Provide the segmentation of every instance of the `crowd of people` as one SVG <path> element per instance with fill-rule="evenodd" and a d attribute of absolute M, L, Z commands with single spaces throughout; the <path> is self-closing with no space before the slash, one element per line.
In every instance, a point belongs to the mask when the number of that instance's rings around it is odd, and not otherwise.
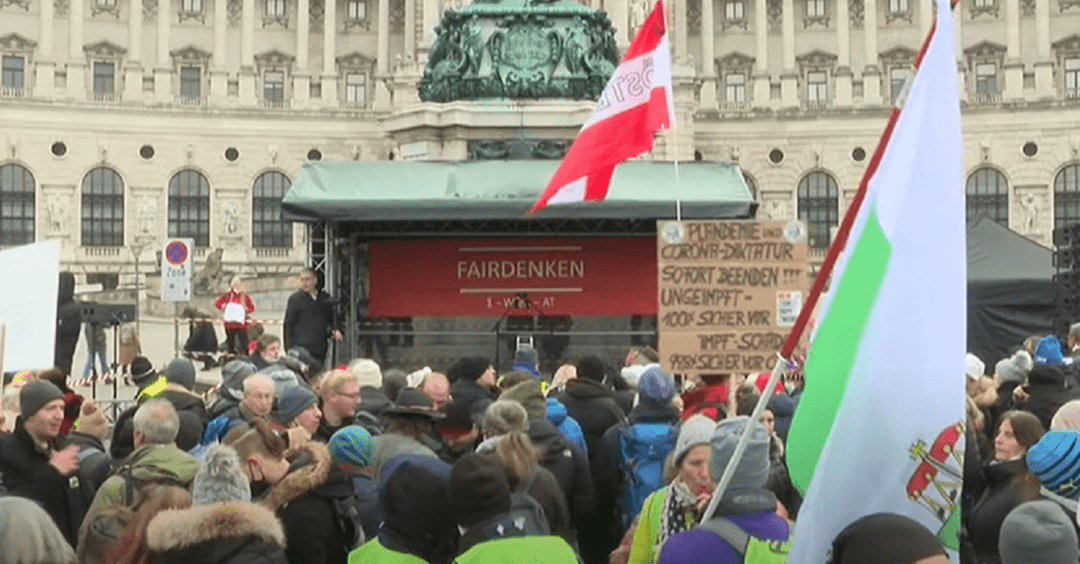
<path fill-rule="evenodd" d="M 148 358 L 136 357 L 129 370 L 138 389 L 134 404 L 111 423 L 97 404 L 74 393 L 63 370 L 24 371 L 9 376 L 0 445 L 0 562 L 150 563 L 155 562 L 424 563 L 525 562 L 606 564 L 783 562 L 802 499 L 790 482 L 785 464 L 786 436 L 803 387 L 798 373 L 766 391 L 767 374 L 673 377 L 661 370 L 655 350 L 636 346 L 620 363 L 589 355 L 544 374 L 531 347 L 520 347 L 509 370 L 499 374 L 487 358 L 465 355 L 444 370 L 384 370 L 370 358 L 323 369 L 311 354 L 296 345 L 282 354 L 278 337 L 262 334 L 247 353 L 226 363 L 216 394 L 195 393 L 195 365 L 187 358 L 172 359 L 158 371 Z M 1078 561 L 1076 500 L 1080 495 L 1080 364 L 1071 364 L 1055 336 L 1031 339 L 988 373 L 983 361 L 968 355 L 968 418 L 962 506 L 961 563 L 1073 563 Z M 935 535 L 910 518 L 880 513 L 853 522 L 834 540 L 830 563 L 941 564 L 949 560 Z M 713 501 L 715 485 L 748 427 L 749 441 L 726 491 Z M 770 396 L 760 421 L 749 417 L 763 392 Z M 1080 324 L 1065 345 L 1080 357 Z"/>

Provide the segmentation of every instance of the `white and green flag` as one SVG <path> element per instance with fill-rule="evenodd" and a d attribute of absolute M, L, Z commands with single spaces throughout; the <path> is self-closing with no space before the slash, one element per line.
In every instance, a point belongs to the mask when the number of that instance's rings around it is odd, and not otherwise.
<path fill-rule="evenodd" d="M 956 549 L 962 476 L 966 323 L 966 260 L 963 158 L 956 64 L 948 0 L 938 0 L 937 25 L 890 138 L 870 183 L 837 270 L 833 273 L 829 299 L 820 317 L 806 364 L 806 388 L 790 430 L 788 462 L 794 483 L 805 492 L 788 563 L 820 564 L 834 538 L 846 525 L 863 516 L 885 511 L 915 518 L 937 534 L 944 545 Z"/>

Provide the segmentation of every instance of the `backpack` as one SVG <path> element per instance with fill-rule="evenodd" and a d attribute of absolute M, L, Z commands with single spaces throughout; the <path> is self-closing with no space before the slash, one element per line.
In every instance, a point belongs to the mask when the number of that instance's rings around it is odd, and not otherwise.
<path fill-rule="evenodd" d="M 128 526 L 134 518 L 135 510 L 142 500 L 145 488 L 152 485 L 173 485 L 186 488 L 187 487 L 175 473 L 167 469 L 156 467 L 164 476 L 151 479 L 141 479 L 133 476 L 133 469 L 147 452 L 143 452 L 137 457 L 130 457 L 121 464 L 113 474 L 123 480 L 120 490 L 121 499 L 119 503 L 112 503 L 94 515 L 86 527 L 86 532 L 78 547 L 79 562 L 90 564 L 102 563 L 107 564 L 107 554 L 122 530 Z"/>
<path fill-rule="evenodd" d="M 358 508 L 358 499 L 355 493 L 329 499 L 333 508 L 335 523 L 344 542 L 344 549 L 346 554 L 364 544 L 365 536 L 362 525 L 362 520 Z"/>
<path fill-rule="evenodd" d="M 511 493 L 511 506 L 509 511 L 481 522 L 473 526 L 462 536 L 459 551 L 463 552 L 479 543 L 500 538 L 527 536 L 546 536 L 552 533 L 543 509 L 537 500 L 525 492 L 530 489 L 536 478 L 537 473 L 534 469 L 528 480 Z"/>
<path fill-rule="evenodd" d="M 665 422 L 653 422 L 651 423 L 637 423 L 620 429 L 618 437 L 624 480 L 620 502 L 624 527 L 628 528 L 634 518 L 640 511 L 646 498 L 652 493 L 664 485 L 663 476 L 664 462 L 668 454 L 675 446 L 678 436 L 678 429 L 672 424 Z"/>
<path fill-rule="evenodd" d="M 695 528 L 713 533 L 733 548 L 742 558 L 742 562 L 746 564 L 782 564 L 786 562 L 790 551 L 791 543 L 790 534 L 788 540 L 767 540 L 757 538 L 749 534 L 737 524 L 732 521 L 722 517 L 716 517 L 700 524 Z"/>

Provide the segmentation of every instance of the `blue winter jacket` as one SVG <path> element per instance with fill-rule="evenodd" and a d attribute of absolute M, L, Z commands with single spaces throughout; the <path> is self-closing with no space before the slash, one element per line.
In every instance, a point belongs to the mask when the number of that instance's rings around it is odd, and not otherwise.
<path fill-rule="evenodd" d="M 547 418 L 570 443 L 577 446 L 586 457 L 588 457 L 588 449 L 582 429 L 577 421 L 568 415 L 567 409 L 565 405 L 553 397 L 547 398 L 547 405 L 546 412 Z"/>

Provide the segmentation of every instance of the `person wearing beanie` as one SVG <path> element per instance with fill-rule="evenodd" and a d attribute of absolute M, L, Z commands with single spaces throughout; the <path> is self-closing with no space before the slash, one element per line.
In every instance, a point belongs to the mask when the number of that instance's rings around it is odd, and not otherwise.
<path fill-rule="evenodd" d="M 539 371 L 539 355 L 535 348 L 529 345 L 521 345 L 515 351 L 511 369 L 514 372 L 522 372 L 528 374 L 537 381 L 544 380 Z"/>
<path fill-rule="evenodd" d="M 1038 480 L 1041 485 L 1040 496 L 1054 501 L 1061 505 L 1072 521 L 1076 521 L 1077 513 L 1077 500 L 1080 500 L 1080 490 L 1077 486 L 1080 482 L 1080 431 L 1070 429 L 1049 431 L 1041 437 L 1037 443 L 1029 448 L 1026 455 L 1026 465 L 1029 470 Z"/>
<path fill-rule="evenodd" d="M 356 506 L 366 538 L 374 538 L 378 531 L 379 519 L 377 507 L 377 488 L 373 478 L 372 465 L 374 446 L 372 436 L 365 428 L 358 425 L 349 425 L 334 433 L 327 445 L 332 460 L 341 472 L 347 475 L 356 497 Z"/>
<path fill-rule="evenodd" d="M 349 363 L 348 370 L 355 376 L 360 387 L 360 395 L 361 401 L 355 410 L 357 415 L 363 414 L 363 420 L 377 423 L 382 416 L 384 410 L 393 404 L 393 400 L 383 390 L 384 379 L 380 366 L 374 360 L 359 358 Z"/>
<path fill-rule="evenodd" d="M 909 517 L 888 513 L 879 513 L 863 517 L 850 524 L 839 533 L 832 543 L 830 564 L 948 564 L 949 560 L 944 549 L 933 532 Z"/>
<path fill-rule="evenodd" d="M 130 367 L 130 378 L 132 383 L 141 389 L 148 383 L 152 381 L 158 375 L 153 365 L 146 357 L 138 356 L 132 360 Z"/>
<path fill-rule="evenodd" d="M 1061 506 L 1049 500 L 1036 500 L 1021 504 L 1011 511 L 1002 524 L 999 542 L 999 552 L 1002 564 L 1029 564 L 1072 563 L 1077 562 L 1080 555 L 1075 521 L 1069 517 Z"/>
<path fill-rule="evenodd" d="M 714 515 L 731 521 L 752 537 L 767 541 L 787 541 L 791 533 L 788 521 L 776 514 L 777 502 L 775 495 L 764 487 L 769 473 L 769 435 L 762 424 L 743 416 L 723 420 L 717 424 L 710 443 L 711 450 L 707 465 L 712 481 L 718 481 L 732 457 L 737 443 L 748 425 L 751 430 L 743 457 L 737 462 L 730 484 L 719 501 Z M 691 528 L 672 536 L 664 543 L 657 561 L 661 564 L 670 564 L 692 562 L 703 564 L 733 564 L 742 562 L 742 558 L 729 544 L 713 533 L 702 529 Z"/>
<path fill-rule="evenodd" d="M 528 510 L 519 509 L 514 504 L 506 471 L 496 458 L 472 453 L 464 456 L 455 463 L 451 471 L 449 503 L 451 511 L 462 532 L 462 538 L 458 549 L 461 554 L 454 560 L 458 564 L 479 564 L 489 562 L 508 562 L 564 564 L 574 564 L 579 561 L 573 549 L 563 538 L 546 533 L 546 524 L 527 517 Z"/>
<path fill-rule="evenodd" d="M 1049 428 L 1053 416 L 1061 406 L 1071 400 L 1080 399 L 1080 389 L 1067 385 L 1071 378 L 1066 375 L 1059 344 L 1056 337 L 1052 335 L 1041 340 L 1035 356 L 1035 364 L 1029 373 L 1026 384 L 1016 387 L 1013 392 L 1013 398 L 1016 402 L 1015 408 L 1033 413 L 1039 418 L 1045 428 Z"/>
<path fill-rule="evenodd" d="M 1080 400 L 1071 400 L 1060 407 L 1051 420 L 1050 430 L 1054 431 L 1061 430 L 1080 430 Z"/>
<path fill-rule="evenodd" d="M 67 383 L 67 374 L 58 368 L 53 367 L 39 372 L 36 378 L 49 381 L 62 391 L 64 399 L 64 418 L 61 424 L 60 431 L 60 437 L 66 437 L 75 421 L 79 417 L 80 411 L 80 407 L 84 399 L 81 395 L 77 394 Z"/>
<path fill-rule="evenodd" d="M 318 397 L 305 386 L 294 386 L 285 390 L 280 397 L 276 407 L 271 413 L 270 420 L 275 429 L 283 431 L 292 428 L 303 428 L 309 438 L 318 430 L 322 414 L 318 405 Z"/>
<path fill-rule="evenodd" d="M 349 553 L 348 564 L 421 564 L 448 562 L 456 555 L 459 534 L 448 505 L 450 466 L 443 461 L 433 458 L 402 455 L 389 460 L 385 475 L 378 482 L 378 509 L 383 518 L 377 534 L 362 546 Z"/>
<path fill-rule="evenodd" d="M 651 366 L 641 376 L 638 387 L 639 401 L 626 419 L 610 427 L 603 435 L 599 450 L 593 457 L 593 471 L 598 492 L 615 491 L 619 512 L 622 518 L 621 526 L 623 530 L 629 527 L 631 521 L 641 510 L 645 497 L 664 486 L 662 471 L 664 458 L 677 446 L 679 413 L 671 404 L 675 391 L 674 379 L 656 366 Z M 654 479 L 652 483 L 641 480 L 645 475 L 640 474 L 631 481 L 632 463 L 627 457 L 639 458 L 636 463 L 642 465 L 641 453 L 647 453 L 656 470 L 646 476 Z M 635 448 L 639 443 L 644 448 Z M 646 439 L 655 436 L 656 440 Z"/>
<path fill-rule="evenodd" d="M 450 393 L 451 401 L 456 404 L 455 409 L 469 413 L 470 418 L 474 425 L 479 425 L 487 408 L 498 397 L 495 391 L 496 383 L 496 374 L 495 369 L 490 360 L 485 357 L 475 356 L 466 356 L 455 362 L 447 372 L 447 377 L 451 384 Z"/>
<path fill-rule="evenodd" d="M 211 419 L 224 415 L 232 410 L 237 409 L 243 397 L 243 383 L 245 379 L 255 373 L 257 369 L 253 363 L 243 359 L 234 359 L 227 362 L 221 369 L 221 385 L 219 389 L 219 397 L 211 406 L 208 412 Z M 237 418 L 239 414 L 229 419 Z"/>
<path fill-rule="evenodd" d="M 93 400 L 85 400 L 80 409 L 80 414 L 67 438 L 67 445 L 77 445 L 79 449 L 79 467 L 77 474 L 81 491 L 85 500 L 85 506 L 89 507 L 97 490 L 113 471 L 113 460 L 103 443 L 109 433 L 109 424 L 105 415 Z"/>
<path fill-rule="evenodd" d="M 116 422 L 110 452 L 115 459 L 122 459 L 130 454 L 134 448 L 134 433 L 132 423 L 133 416 L 138 407 L 150 399 L 159 398 L 165 399 L 172 403 L 179 415 L 181 426 L 176 439 L 176 446 L 186 452 L 197 445 L 210 418 L 204 400 L 192 391 L 196 380 L 196 370 L 191 360 L 184 358 L 175 358 L 169 364 L 164 373 L 141 389 L 136 398 L 136 405 L 121 413 Z"/>
<path fill-rule="evenodd" d="M 26 497 L 38 503 L 47 512 L 70 545 L 74 548 L 77 538 L 77 529 L 87 506 L 77 481 L 70 479 L 79 469 L 78 445 L 71 445 L 59 450 L 58 440 L 64 415 L 64 393 L 48 380 L 35 379 L 24 385 L 19 393 L 19 415 L 13 432 L 0 438 L 0 478 L 9 495 Z"/>
<path fill-rule="evenodd" d="M 596 512 L 588 516 L 579 525 L 580 548 L 585 561 L 603 561 L 618 543 L 618 528 L 614 513 L 604 509 L 615 506 L 619 491 L 617 480 L 611 476 L 612 464 L 609 459 L 598 459 L 605 431 L 625 420 L 625 413 L 619 406 L 614 397 L 614 392 L 603 384 L 606 374 L 606 363 L 597 356 L 584 356 L 575 365 L 576 377 L 566 381 L 563 391 L 554 397 L 566 407 L 568 414 L 578 422 L 584 434 L 595 490 L 595 502 Z"/>
<path fill-rule="evenodd" d="M 282 525 L 271 510 L 251 502 L 250 488 L 236 451 L 231 447 L 215 442 L 208 449 L 192 484 L 192 509 L 167 509 L 154 517 L 147 527 L 147 546 L 155 553 L 157 564 L 180 564 L 198 562 L 209 564 L 251 562 L 274 564 L 285 564 L 285 535 Z"/>
<path fill-rule="evenodd" d="M 676 475 L 671 483 L 656 490 L 644 501 L 630 548 L 628 563 L 647 564 L 654 562 L 657 548 L 673 535 L 690 528 L 699 521 L 702 511 L 702 500 L 707 502 L 714 486 L 709 469 L 710 443 L 716 428 L 716 422 L 700 413 L 682 423 L 675 446 L 671 453 Z M 682 518 L 671 518 L 677 514 Z"/>

